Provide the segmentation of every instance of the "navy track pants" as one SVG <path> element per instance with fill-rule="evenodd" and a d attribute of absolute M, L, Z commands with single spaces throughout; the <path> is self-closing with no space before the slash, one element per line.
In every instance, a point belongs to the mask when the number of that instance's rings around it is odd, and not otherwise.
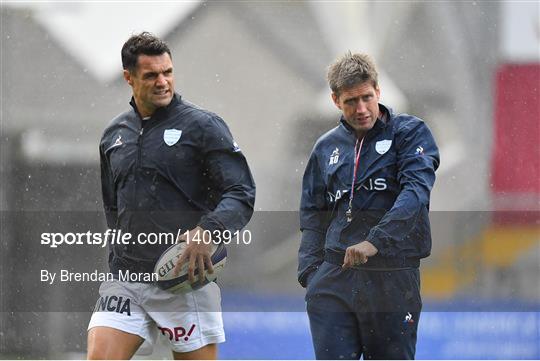
<path fill-rule="evenodd" d="M 421 308 L 419 268 L 393 270 L 351 269 L 343 270 L 341 266 L 324 261 L 308 282 L 306 296 L 307 308 L 315 353 L 317 359 L 383 359 L 414 359 L 416 347 L 417 331 Z"/>

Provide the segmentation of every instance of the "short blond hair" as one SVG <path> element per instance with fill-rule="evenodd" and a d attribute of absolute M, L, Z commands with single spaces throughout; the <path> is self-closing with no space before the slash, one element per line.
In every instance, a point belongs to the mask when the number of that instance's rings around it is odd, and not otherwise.
<path fill-rule="evenodd" d="M 328 68 L 327 79 L 332 92 L 337 95 L 344 89 L 348 89 L 362 83 L 371 82 L 374 87 L 378 87 L 378 74 L 373 60 L 367 54 L 354 53 L 348 52 L 334 61 Z"/>

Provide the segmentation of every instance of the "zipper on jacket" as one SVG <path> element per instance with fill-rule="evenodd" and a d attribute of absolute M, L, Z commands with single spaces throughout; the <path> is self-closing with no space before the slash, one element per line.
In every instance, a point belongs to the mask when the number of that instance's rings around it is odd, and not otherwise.
<path fill-rule="evenodd" d="M 139 136 L 137 143 L 137 153 L 138 151 L 137 158 L 137 166 L 138 170 L 141 166 L 142 154 L 142 139 L 144 131 L 144 129 L 143 127 L 140 129 Z"/>
<path fill-rule="evenodd" d="M 140 175 L 142 155 L 142 139 L 144 131 L 144 127 L 141 127 L 137 141 L 137 156 L 135 170 L 135 183 L 133 189 L 133 204 L 136 204 L 135 208 L 139 210 L 139 206 L 137 202 L 138 184 L 138 180 L 140 179 L 141 175 Z"/>

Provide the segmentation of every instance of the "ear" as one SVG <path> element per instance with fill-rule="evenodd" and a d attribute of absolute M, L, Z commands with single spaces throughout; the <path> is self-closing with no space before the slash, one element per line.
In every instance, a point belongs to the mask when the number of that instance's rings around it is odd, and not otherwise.
<path fill-rule="evenodd" d="M 379 100 L 380 96 L 380 89 L 378 85 L 375 87 L 376 97 L 377 95 L 377 101 Z"/>
<path fill-rule="evenodd" d="M 331 96 L 333 101 L 337 108 L 340 108 L 338 109 L 342 110 L 341 106 L 339 102 L 339 96 L 332 92 Z"/>
<path fill-rule="evenodd" d="M 124 69 L 123 72 L 123 76 L 126 82 L 131 86 L 133 86 L 132 76 L 130 72 L 128 70 Z"/>

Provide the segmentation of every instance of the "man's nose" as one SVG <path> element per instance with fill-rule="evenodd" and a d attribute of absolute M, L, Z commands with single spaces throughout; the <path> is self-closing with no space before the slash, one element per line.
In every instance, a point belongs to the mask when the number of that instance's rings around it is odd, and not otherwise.
<path fill-rule="evenodd" d="M 165 86 L 167 83 L 166 77 L 162 74 L 158 74 L 156 81 L 156 84 L 160 86 Z"/>
<path fill-rule="evenodd" d="M 357 106 L 357 110 L 356 108 L 357 113 L 362 113 L 366 112 L 367 108 L 365 103 L 361 100 L 359 100 Z"/>

